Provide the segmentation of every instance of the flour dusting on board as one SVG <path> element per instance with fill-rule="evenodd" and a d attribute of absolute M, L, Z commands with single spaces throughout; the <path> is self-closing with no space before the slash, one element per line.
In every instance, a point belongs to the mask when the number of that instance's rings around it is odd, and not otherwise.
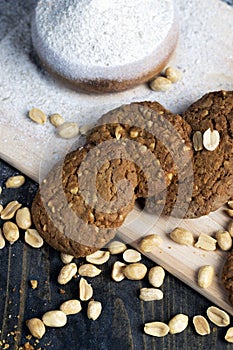
<path fill-rule="evenodd" d="M 36 179 L 38 178 L 38 169 L 42 154 L 47 148 L 47 141 L 52 138 L 56 139 L 58 148 L 63 149 L 65 145 L 64 140 L 56 138 L 54 134 L 54 127 L 48 123 L 43 126 L 37 125 L 27 118 L 27 111 L 34 107 L 40 108 L 47 114 L 58 112 L 68 121 L 76 121 L 80 126 L 94 121 L 107 111 L 122 104 L 134 101 L 156 100 L 174 112 L 182 112 L 187 106 L 206 92 L 222 89 L 233 90 L 233 8 L 219 0 L 177 0 L 176 4 L 180 22 L 180 38 L 178 47 L 170 65 L 179 68 L 182 72 L 183 78 L 167 92 L 153 92 L 145 84 L 125 92 L 103 95 L 98 95 L 79 93 L 65 87 L 38 66 L 31 43 L 29 10 L 25 11 L 20 4 L 10 7 L 6 14 L 2 11 L 0 16 L 2 33 L 0 44 L 0 61 L 1 65 L 0 76 L 0 121 L 1 125 L 0 132 L 1 156 L 5 159 Z M 15 17 L 20 18 L 19 25 L 13 29 L 11 23 L 17 22 Z M 52 155 L 51 164 L 59 156 L 55 150 Z"/>

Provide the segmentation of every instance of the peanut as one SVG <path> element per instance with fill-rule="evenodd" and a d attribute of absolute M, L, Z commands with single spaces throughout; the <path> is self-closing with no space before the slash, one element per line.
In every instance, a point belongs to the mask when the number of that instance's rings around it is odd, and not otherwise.
<path fill-rule="evenodd" d="M 210 334 L 210 327 L 208 322 L 205 317 L 201 316 L 202 315 L 198 315 L 193 317 L 193 321 L 194 327 L 196 331 L 198 334 L 203 336 L 209 334 Z"/>
<path fill-rule="evenodd" d="M 180 333 L 186 329 L 188 325 L 188 316 L 183 314 L 178 314 L 172 318 L 169 322 L 168 324 L 170 331 L 171 334 L 175 334 Z"/>
<path fill-rule="evenodd" d="M 140 263 L 133 263 L 128 265 L 124 268 L 123 272 L 126 278 L 130 279 L 131 280 L 140 280 L 144 278 L 147 272 L 147 268 L 144 264 Z"/>
<path fill-rule="evenodd" d="M 125 277 L 123 271 L 126 266 L 127 265 L 119 261 L 116 261 L 113 266 L 112 273 L 111 275 L 113 280 L 117 282 L 118 282 L 122 281 Z"/>
<path fill-rule="evenodd" d="M 67 322 L 67 317 L 65 313 L 63 311 L 59 310 L 53 310 L 47 312 L 42 316 L 42 320 L 45 325 L 49 327 L 64 327 Z"/>
<path fill-rule="evenodd" d="M 216 236 L 217 242 L 220 248 L 224 251 L 230 250 L 232 247 L 232 238 L 229 232 L 220 230 L 218 232 L 217 230 Z"/>
<path fill-rule="evenodd" d="M 212 322 L 216 325 L 220 327 L 225 327 L 229 325 L 230 323 L 230 318 L 228 314 L 224 311 L 214 306 L 212 306 L 207 309 L 207 315 L 211 322 Z"/>
<path fill-rule="evenodd" d="M 44 336 L 46 330 L 45 327 L 44 323 L 39 319 L 37 318 L 33 318 L 31 319 L 26 321 L 26 324 L 29 330 L 33 337 L 40 339 Z"/>
<path fill-rule="evenodd" d="M 142 239 L 139 245 L 139 246 L 143 253 L 144 252 L 152 252 L 154 248 L 160 246 L 162 243 L 162 239 L 159 235 L 155 234 L 150 234 Z"/>
<path fill-rule="evenodd" d="M 124 261 L 130 263 L 135 263 L 140 261 L 141 259 L 141 254 L 137 251 L 133 249 L 128 249 L 124 251 L 123 256 Z"/>
<path fill-rule="evenodd" d="M 79 313 L 82 309 L 80 301 L 76 299 L 72 299 L 64 302 L 60 305 L 60 310 L 66 314 L 67 315 L 73 315 Z"/>
<path fill-rule="evenodd" d="M 81 276 L 88 277 L 94 277 L 98 276 L 101 272 L 102 271 L 95 266 L 91 264 L 84 264 L 80 266 L 78 270 L 78 274 Z"/>
<path fill-rule="evenodd" d="M 63 267 L 60 272 L 58 278 L 58 283 L 63 285 L 66 284 L 76 275 L 77 271 L 77 265 L 75 263 L 71 263 L 64 266 Z"/>
<path fill-rule="evenodd" d="M 101 302 L 96 301 L 92 300 L 90 301 L 89 301 L 87 309 L 87 315 L 89 319 L 96 320 L 100 315 L 102 310 L 102 306 Z"/>
<path fill-rule="evenodd" d="M 201 288 L 205 289 L 209 287 L 212 283 L 214 275 L 214 269 L 212 266 L 208 265 L 201 267 L 198 272 L 198 284 Z"/>
<path fill-rule="evenodd" d="M 140 294 L 139 298 L 144 301 L 150 301 L 159 300 L 163 299 L 163 293 L 160 289 L 152 288 L 141 288 L 140 290 Z"/>
<path fill-rule="evenodd" d="M 170 238 L 177 243 L 183 245 L 193 245 L 194 241 L 193 234 L 189 231 L 181 227 L 176 227 L 170 234 Z"/>
<path fill-rule="evenodd" d="M 151 268 L 148 274 L 148 279 L 151 285 L 154 287 L 158 288 L 163 284 L 165 276 L 165 272 L 163 268 L 159 266 L 156 266 Z"/>
<path fill-rule="evenodd" d="M 149 322 L 151 323 L 146 323 L 144 327 L 144 332 L 149 335 L 157 337 L 161 337 L 166 336 L 169 332 L 169 326 L 162 322 Z"/>
<path fill-rule="evenodd" d="M 113 241 L 108 244 L 108 249 L 110 253 L 111 254 L 113 255 L 123 253 L 127 248 L 127 247 L 123 242 L 117 241 Z"/>

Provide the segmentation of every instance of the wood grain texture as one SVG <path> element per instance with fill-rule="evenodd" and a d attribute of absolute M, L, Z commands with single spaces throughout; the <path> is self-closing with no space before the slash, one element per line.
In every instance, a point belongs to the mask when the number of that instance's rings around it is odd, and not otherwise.
<path fill-rule="evenodd" d="M 119 283 L 112 281 L 110 276 L 113 263 L 117 260 L 122 260 L 122 256 L 112 256 L 109 261 L 101 267 L 102 274 L 93 279 L 87 279 L 92 283 L 94 290 L 94 298 L 102 302 L 103 306 L 103 313 L 97 321 L 91 321 L 87 319 L 86 314 L 87 303 L 83 303 L 83 309 L 80 314 L 68 317 L 68 325 L 60 329 L 48 329 L 45 336 L 35 348 L 59 350 L 67 349 L 72 350 L 138 350 L 164 350 L 188 349 L 213 350 L 231 349 L 233 347 L 224 341 L 224 336 L 226 329 L 215 329 L 214 324 L 210 324 L 212 332 L 209 336 L 201 337 L 196 334 L 192 325 L 192 317 L 197 314 L 206 315 L 206 310 L 212 303 L 168 273 L 166 273 L 165 282 L 161 288 L 164 293 L 164 299 L 156 302 L 141 302 L 138 297 L 140 288 L 149 286 L 148 280 L 138 281 L 132 281 L 124 280 Z M 0 327 L 1 331 L 0 340 L 4 340 L 15 350 L 29 340 L 25 337 L 29 334 L 25 321 L 30 317 L 41 317 L 45 311 L 57 308 L 65 300 L 78 297 L 78 285 L 79 277 L 61 288 L 65 290 L 65 294 L 59 294 L 60 287 L 57 282 L 57 277 L 62 264 L 58 253 L 46 245 L 40 249 L 33 249 L 23 243 L 23 232 L 21 232 L 21 240 L 10 247 L 9 243 L 0 253 L 0 291 L 1 295 L 0 308 Z M 178 335 L 169 335 L 164 338 L 154 338 L 143 334 L 143 323 L 157 320 L 167 322 L 176 314 L 181 312 L 190 316 L 190 323 L 186 331 Z M 0 203 L 5 204 L 11 200 L 16 199 L 25 205 L 30 205 L 37 188 L 37 185 L 28 179 L 23 187 L 18 189 L 4 189 L 4 183 L 8 177 L 19 172 L 11 168 L 4 163 L 0 161 L 0 184 L 3 188 L 3 192 L 0 197 Z M 39 288 L 33 291 L 30 286 L 30 279 L 38 279 Z M 152 260 L 144 257 L 142 261 L 149 268 L 155 265 Z M 78 265 L 82 263 L 83 259 L 75 260 Z M 32 344 L 36 341 L 32 339 L 28 341 Z M 11 331 L 19 332 L 12 336 Z"/>

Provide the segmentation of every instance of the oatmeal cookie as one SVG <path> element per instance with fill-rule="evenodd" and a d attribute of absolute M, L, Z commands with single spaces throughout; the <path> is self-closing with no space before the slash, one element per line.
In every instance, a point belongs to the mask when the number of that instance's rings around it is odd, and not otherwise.
<path fill-rule="evenodd" d="M 52 246 L 58 250 L 78 257 L 87 255 L 105 245 L 115 234 L 115 228 L 121 225 L 129 212 L 133 207 L 135 199 L 134 190 L 137 185 L 137 175 L 134 163 L 125 159 L 124 150 L 111 144 L 107 148 L 86 146 L 70 153 L 65 157 L 64 161 L 56 165 L 43 182 L 36 196 L 32 205 L 32 215 L 35 226 L 43 238 Z"/>

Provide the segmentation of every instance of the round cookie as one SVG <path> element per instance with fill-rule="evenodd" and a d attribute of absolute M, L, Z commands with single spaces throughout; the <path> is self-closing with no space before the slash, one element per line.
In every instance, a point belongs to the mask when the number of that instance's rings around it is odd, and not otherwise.
<path fill-rule="evenodd" d="M 209 151 L 203 147 L 200 151 L 193 150 L 193 176 L 186 177 L 184 180 L 177 175 L 173 177 L 172 181 L 167 190 L 167 194 L 160 194 L 146 202 L 150 212 L 154 210 L 162 198 L 166 198 L 163 214 L 179 217 L 194 218 L 206 215 L 222 206 L 233 196 L 233 98 L 233 92 L 220 91 L 209 93 L 205 95 L 200 99 L 192 104 L 183 115 L 183 118 L 189 123 L 192 128 L 190 136 L 191 140 L 196 131 L 203 133 L 210 128 L 218 131 L 220 135 L 220 142 L 217 148 L 213 151 Z M 177 200 L 178 196 L 182 199 L 177 206 Z M 193 185 L 193 190 L 189 196 L 191 185 Z"/>
<path fill-rule="evenodd" d="M 134 189 L 137 185 L 137 174 L 133 163 L 126 159 L 123 148 L 117 148 L 112 144 L 105 148 L 100 146 L 93 149 L 88 146 L 79 149 L 67 155 L 64 161 L 57 164 L 44 180 L 32 204 L 32 215 L 34 223 L 38 231 L 45 240 L 49 244 L 59 251 L 73 255 L 76 257 L 85 256 L 97 250 L 105 245 L 108 241 L 114 237 L 116 231 L 115 228 L 121 225 L 129 212 L 133 207 L 135 199 Z"/>
<path fill-rule="evenodd" d="M 208 214 L 209 212 L 214 211 L 226 203 L 233 195 L 233 91 L 220 91 L 208 93 L 199 100 L 191 105 L 184 114 L 183 117 L 192 127 L 192 135 L 199 130 L 202 134 L 209 129 L 218 131 L 220 136 L 220 142 L 217 148 L 213 151 L 209 151 L 204 147 L 199 151 L 194 151 L 194 188 L 190 205 L 186 217 L 193 218 Z"/>
<path fill-rule="evenodd" d="M 179 172 L 180 176 L 186 177 L 189 172 L 192 155 L 190 137 L 191 127 L 178 115 L 170 112 L 157 102 L 148 102 L 146 101 L 123 106 L 109 112 L 100 118 L 98 122 L 99 125 L 91 130 L 87 138 L 88 143 L 95 145 L 110 140 L 118 139 L 119 144 L 124 143 L 127 139 L 131 144 L 136 143 L 140 150 L 140 144 L 144 150 L 143 154 L 136 150 L 132 153 L 131 157 L 137 167 L 139 178 L 139 182 L 135 192 L 137 197 L 151 197 L 166 190 L 176 173 Z"/>
<path fill-rule="evenodd" d="M 233 305 L 233 252 L 231 251 L 228 256 L 224 264 L 222 272 L 222 281 L 223 285 L 225 288 L 229 293 L 229 300 Z"/>
<path fill-rule="evenodd" d="M 95 92 L 108 92 L 121 91 L 135 86 L 141 83 L 148 81 L 163 69 L 167 63 L 176 46 L 178 37 L 178 26 L 173 1 L 143 0 L 143 12 L 141 6 L 141 0 L 113 0 L 109 1 L 97 0 L 72 0 L 68 1 L 39 0 L 32 20 L 31 31 L 33 44 L 42 62 L 48 70 L 57 76 L 85 90 Z"/>

